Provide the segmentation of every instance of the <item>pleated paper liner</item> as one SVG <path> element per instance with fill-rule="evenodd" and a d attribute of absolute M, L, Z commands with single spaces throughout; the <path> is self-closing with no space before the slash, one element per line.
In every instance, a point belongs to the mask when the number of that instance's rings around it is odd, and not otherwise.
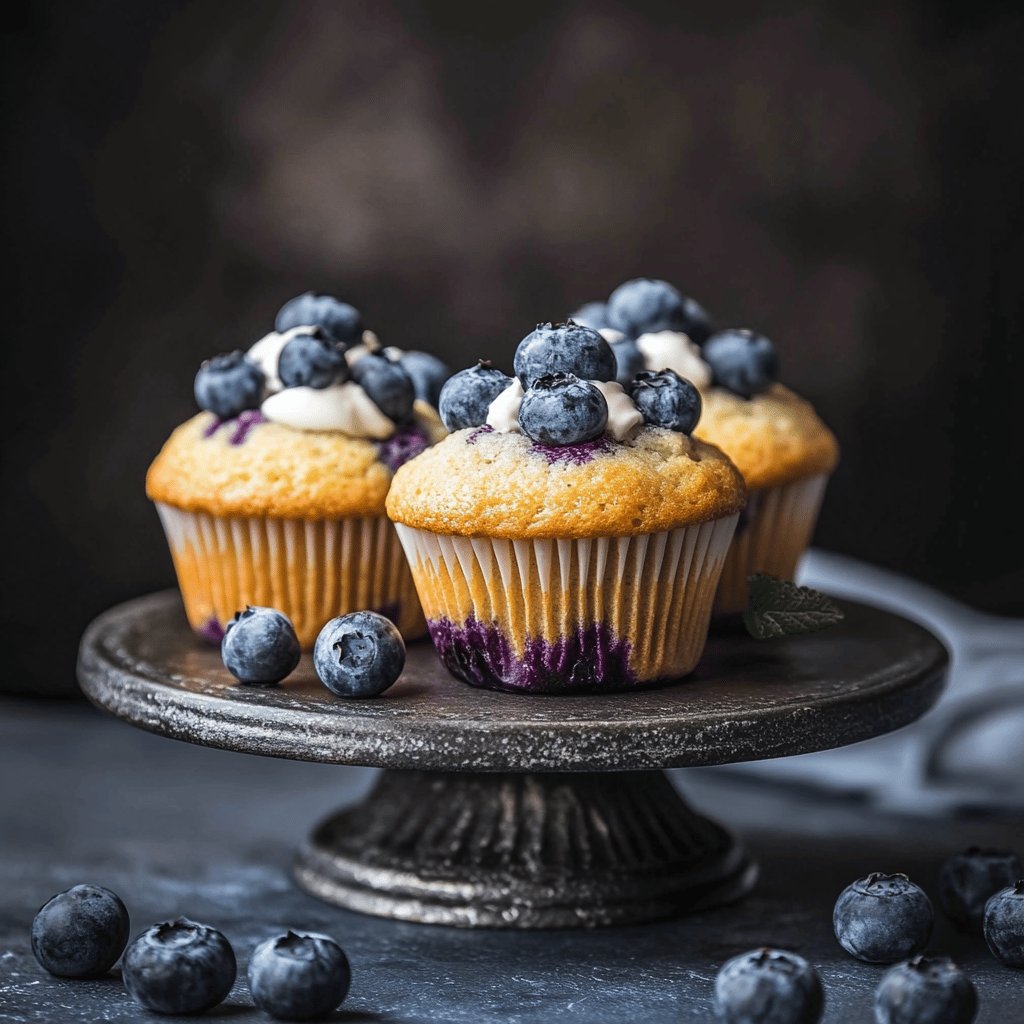
<path fill-rule="evenodd" d="M 446 667 L 457 677 L 475 686 L 530 692 L 579 692 L 627 689 L 661 683 L 684 676 L 696 666 L 706 640 L 714 595 L 738 515 L 666 532 L 631 537 L 554 540 L 510 540 L 445 536 L 398 525 L 435 646 Z"/>
<path fill-rule="evenodd" d="M 322 626 L 334 616 L 357 610 L 375 610 L 393 620 L 408 641 L 425 635 L 426 626 L 406 559 L 392 523 L 385 516 L 355 517 L 327 520 L 218 516 L 157 504 L 157 509 L 167 536 L 189 622 L 194 630 L 211 641 L 218 641 L 231 617 L 248 604 L 275 607 L 293 620 L 302 647 L 311 648 Z"/>

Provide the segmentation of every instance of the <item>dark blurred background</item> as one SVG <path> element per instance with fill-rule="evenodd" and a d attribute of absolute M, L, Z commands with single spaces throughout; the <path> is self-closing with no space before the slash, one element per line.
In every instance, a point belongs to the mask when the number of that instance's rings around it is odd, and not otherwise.
<path fill-rule="evenodd" d="M 214 352 L 248 345 L 267 330 L 280 303 L 307 287 L 330 291 L 357 305 L 387 343 L 434 349 L 458 367 L 483 354 L 506 364 L 523 333 L 636 275 L 665 277 L 698 299 L 725 325 L 755 325 L 777 341 L 787 383 L 811 398 L 842 440 L 843 461 L 829 488 L 815 544 L 906 573 L 984 610 L 1024 615 L 1024 550 L 1016 492 L 1024 473 L 1020 424 L 1024 279 L 1024 13 L 1008 5 L 921 2 L 672 3 L 156 2 L 87 0 L 8 10 L 3 28 L 3 158 L 12 317 L 2 345 L 8 419 L 3 435 L 3 640 L 6 659 L 0 687 L 72 692 L 75 648 L 86 621 L 112 603 L 174 582 L 169 556 L 143 487 L 145 469 L 169 431 L 194 411 L 190 390 L 197 363 Z"/>

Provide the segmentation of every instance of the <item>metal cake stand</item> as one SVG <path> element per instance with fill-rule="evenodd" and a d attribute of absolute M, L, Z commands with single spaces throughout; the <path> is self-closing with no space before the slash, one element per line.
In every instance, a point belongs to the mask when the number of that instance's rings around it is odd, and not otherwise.
<path fill-rule="evenodd" d="M 177 592 L 168 590 L 115 607 L 93 622 L 82 639 L 78 669 L 81 687 L 93 702 L 139 727 L 188 742 L 274 757 L 385 768 L 369 796 L 318 825 L 297 856 L 296 877 L 304 889 L 337 905 L 367 913 L 427 923 L 525 928 L 596 926 L 650 921 L 734 900 L 749 891 L 757 867 L 731 832 L 687 806 L 662 769 L 738 762 L 837 747 L 896 729 L 920 717 L 938 698 L 949 658 L 933 634 L 902 617 L 862 604 L 843 602 L 845 621 L 819 634 L 758 643 L 742 632 L 713 633 L 697 672 L 683 682 L 656 690 L 608 695 L 529 696 L 474 689 L 448 676 L 428 643 L 411 645 L 404 675 L 383 697 L 362 702 L 337 699 L 317 681 L 307 655 L 296 672 L 278 688 L 241 687 L 188 628 Z"/>

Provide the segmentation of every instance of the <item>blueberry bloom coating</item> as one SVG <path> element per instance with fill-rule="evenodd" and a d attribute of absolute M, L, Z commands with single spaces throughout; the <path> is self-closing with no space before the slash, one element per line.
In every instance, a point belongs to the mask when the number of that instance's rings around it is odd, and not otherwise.
<path fill-rule="evenodd" d="M 974 985 L 963 971 L 947 958 L 928 958 L 917 956 L 890 969 L 884 974 L 876 990 L 874 1005 L 875 1020 L 880 1024 L 970 1024 L 977 1012 L 977 995 Z"/>
<path fill-rule="evenodd" d="M 941 866 L 938 886 L 940 903 L 947 917 L 962 930 L 981 934 L 985 903 L 994 893 L 1013 884 L 1015 880 L 1024 876 L 1024 867 L 1019 856 L 1012 851 L 984 849 L 973 847 L 950 857 Z"/>
<path fill-rule="evenodd" d="M 622 332 L 629 338 L 636 338 L 643 334 L 667 330 L 686 333 L 694 343 L 701 344 L 711 334 L 712 327 L 709 315 L 696 301 L 683 295 L 672 285 L 662 280 L 639 278 L 622 283 L 610 296 L 607 305 L 607 325 Z"/>
<path fill-rule="evenodd" d="M 986 903 L 983 918 L 983 929 L 985 940 L 994 956 L 1008 966 L 1024 967 L 1024 880 L 1019 880 L 1013 885 L 1007 887 L 992 895 Z"/>
<path fill-rule="evenodd" d="M 258 685 L 274 685 L 286 677 L 296 668 L 301 656 L 301 649 L 292 621 L 281 612 L 271 608 L 249 606 L 237 614 L 228 625 L 221 643 L 221 657 L 227 669 L 243 684 Z"/>
<path fill-rule="evenodd" d="M 519 412 L 519 422 L 524 433 L 538 444 L 559 447 L 578 444 L 596 439 L 604 433 L 608 419 L 608 406 L 603 394 L 592 384 L 567 373 L 554 373 L 540 377 L 524 395 Z"/>
<path fill-rule="evenodd" d="M 265 377 L 261 369 L 240 351 L 215 356 L 201 365 L 194 382 L 194 396 L 199 408 L 213 413 L 221 419 L 233 419 L 244 411 L 258 408 L 262 401 L 265 383 Z"/>
<path fill-rule="evenodd" d="M 833 924 L 836 937 L 845 950 L 857 959 L 870 963 L 892 963 L 920 952 L 928 942 L 933 924 L 933 909 L 927 895 L 904 875 L 873 873 L 852 883 L 838 896 L 833 913 Z"/>
<path fill-rule="evenodd" d="M 282 306 L 275 319 L 275 330 L 281 333 L 296 327 L 305 326 L 319 326 L 326 336 L 336 342 L 350 344 L 360 340 L 364 329 L 361 314 L 354 307 L 331 296 L 310 291 L 295 297 Z"/>
<path fill-rule="evenodd" d="M 702 409 L 702 402 L 699 391 L 693 384 L 670 369 L 656 371 L 643 371 L 638 373 L 628 389 L 630 396 L 648 424 L 669 429 L 689 435 L 699 420 Z"/>
<path fill-rule="evenodd" d="M 351 368 L 352 379 L 363 388 L 384 415 L 396 423 L 406 420 L 412 412 L 416 395 L 413 381 L 400 364 L 389 360 L 382 355 L 371 353 L 358 360 Z"/>
<path fill-rule="evenodd" d="M 489 406 L 512 382 L 512 378 L 493 367 L 489 361 L 480 360 L 476 366 L 460 371 L 448 379 L 442 387 L 438 401 L 439 414 L 447 430 L 452 432 L 461 429 L 483 426 L 486 421 Z"/>
<path fill-rule="evenodd" d="M 443 385 L 451 375 L 451 370 L 441 359 L 430 353 L 414 350 L 410 350 L 403 353 L 399 361 L 401 366 L 412 380 L 416 398 L 426 402 L 436 408 Z"/>
<path fill-rule="evenodd" d="M 715 983 L 715 1009 L 718 1019 L 725 1024 L 814 1024 L 821 1018 L 824 1002 L 822 983 L 817 971 L 800 956 L 784 950 L 765 948 L 744 953 L 729 960 L 719 971 Z"/>
<path fill-rule="evenodd" d="M 406 653 L 403 638 L 395 625 L 383 615 L 370 611 L 361 611 L 347 614 L 330 620 L 319 633 L 314 648 L 314 666 L 320 680 L 336 695 L 351 698 L 365 698 L 379 696 L 396 681 L 404 668 Z"/>
<path fill-rule="evenodd" d="M 31 943 L 33 952 L 40 965 L 56 976 L 74 978 L 93 978 L 106 974 L 121 955 L 129 936 L 129 916 L 125 905 L 117 895 L 104 887 L 88 884 L 79 884 L 52 897 L 36 914 L 31 928 Z"/>
<path fill-rule="evenodd" d="M 322 1019 L 342 1003 L 350 987 L 351 969 L 345 953 L 334 940 L 322 934 L 289 932 L 283 935 L 268 939 L 256 947 L 248 964 L 248 977 L 251 994 L 255 1005 L 277 1019 L 288 1021 L 306 1021 Z"/>
<path fill-rule="evenodd" d="M 153 925 L 134 940 L 125 952 L 122 968 L 125 987 L 133 999 L 143 1007 L 163 1014 L 188 1014 L 204 1012 L 223 1001 L 230 991 L 236 976 L 236 961 L 232 948 L 223 934 L 211 927 L 182 918 Z"/>
<path fill-rule="evenodd" d="M 594 301 L 585 303 L 572 313 L 568 318 L 577 324 L 598 331 L 611 326 L 608 320 L 607 303 Z"/>
<path fill-rule="evenodd" d="M 703 347 L 703 357 L 712 369 L 713 383 L 747 399 L 765 391 L 777 380 L 779 365 L 776 351 L 770 340 L 763 335 L 744 329 L 731 329 L 717 333 L 708 338 Z"/>
<path fill-rule="evenodd" d="M 281 351 L 278 364 L 278 376 L 285 387 L 303 386 L 322 389 L 336 383 L 342 383 L 348 376 L 348 365 L 341 348 L 324 335 L 300 334 L 288 341 Z"/>
<path fill-rule="evenodd" d="M 524 389 L 529 389 L 538 378 L 555 373 L 573 374 L 582 380 L 608 382 L 616 380 L 617 369 L 615 356 L 608 342 L 595 330 L 570 321 L 555 325 L 549 323 L 541 324 L 521 341 L 514 356 L 514 369 Z"/>
<path fill-rule="evenodd" d="M 616 359 L 617 369 L 616 381 L 627 389 L 637 374 L 645 371 L 645 361 L 642 353 L 634 340 L 625 339 L 610 343 Z"/>

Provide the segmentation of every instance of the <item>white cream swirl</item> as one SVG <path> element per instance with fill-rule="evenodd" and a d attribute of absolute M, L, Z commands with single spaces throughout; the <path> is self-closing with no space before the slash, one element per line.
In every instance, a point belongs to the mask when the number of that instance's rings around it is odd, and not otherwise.
<path fill-rule="evenodd" d="M 703 359 L 700 348 L 683 332 L 661 331 L 641 335 L 636 340 L 636 344 L 642 355 L 647 369 L 653 371 L 668 369 L 675 371 L 678 375 L 689 380 L 699 389 L 704 389 L 710 386 L 712 377 L 711 369 Z"/>
<path fill-rule="evenodd" d="M 261 405 L 261 412 L 266 419 L 298 430 L 342 432 L 352 437 L 385 440 L 395 434 L 395 424 L 376 405 L 359 385 L 350 381 L 320 389 L 305 387 L 286 388 L 268 396 Z"/>
<path fill-rule="evenodd" d="M 512 383 L 490 403 L 485 423 L 499 433 L 521 432 L 518 416 L 520 408 L 524 395 L 524 390 L 518 377 L 513 379 Z"/>

